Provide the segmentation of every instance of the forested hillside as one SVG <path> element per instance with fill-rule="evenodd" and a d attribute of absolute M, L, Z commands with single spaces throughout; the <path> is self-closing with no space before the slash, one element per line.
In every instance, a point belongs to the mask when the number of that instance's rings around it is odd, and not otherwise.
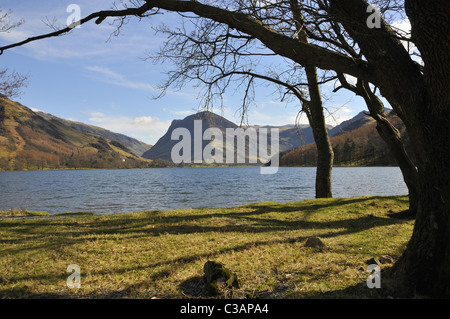
<path fill-rule="evenodd" d="M 391 154 L 386 144 L 379 135 L 376 129 L 376 123 L 372 122 L 354 130 L 330 138 L 334 153 L 334 165 L 339 166 L 381 166 L 396 165 L 395 159 Z M 280 162 L 280 166 L 315 166 L 317 159 L 317 149 L 315 143 L 306 145 L 285 153 L 281 155 Z M 392 116 L 388 118 L 400 131 L 407 147 L 407 151 L 411 154 L 409 139 L 405 131 L 405 127 L 401 121 L 397 116 Z"/>

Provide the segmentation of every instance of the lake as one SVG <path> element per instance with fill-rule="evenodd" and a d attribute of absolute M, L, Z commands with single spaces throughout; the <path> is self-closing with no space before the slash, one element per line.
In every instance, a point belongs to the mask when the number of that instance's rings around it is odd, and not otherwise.
<path fill-rule="evenodd" d="M 21 171 L 0 172 L 0 210 L 15 209 L 27 209 L 31 211 L 43 211 L 51 213 L 72 212 L 92 212 L 102 214 L 108 213 L 189 208 L 214 207 L 230 207 L 244 204 L 267 201 L 278 202 L 290 202 L 315 198 L 315 167 L 281 167 L 275 175 L 260 175 L 260 167 L 216 167 L 214 168 L 171 168 L 149 169 L 98 170 Z M 335 167 L 333 171 L 333 197 L 349 197 L 369 195 L 403 195 L 408 193 L 399 168 L 395 167 Z"/>

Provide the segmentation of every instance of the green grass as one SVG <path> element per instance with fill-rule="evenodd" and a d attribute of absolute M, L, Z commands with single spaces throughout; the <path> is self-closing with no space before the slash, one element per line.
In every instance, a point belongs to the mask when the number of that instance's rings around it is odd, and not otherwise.
<path fill-rule="evenodd" d="M 83 214 L 65 214 L 50 217 L 20 218 L 0 217 L 0 298 L 179 298 L 202 297 L 201 278 L 205 261 L 212 260 L 220 262 L 237 275 L 242 285 L 234 296 L 252 296 L 256 298 L 374 298 L 380 296 L 379 290 L 366 288 L 366 260 L 387 254 L 398 260 L 412 234 L 413 220 L 393 218 L 391 214 L 407 210 L 408 200 L 406 196 L 364 197 L 342 199 L 319 199 L 285 204 L 262 203 L 224 209 L 192 209 L 99 215 Z M 81 289 L 71 289 L 66 286 L 67 266 L 77 264 L 81 269 Z M 319 236 L 327 247 L 322 250 L 303 246 L 306 239 L 313 236 Z M 387 269 L 393 265 L 387 264 L 380 267 Z"/>

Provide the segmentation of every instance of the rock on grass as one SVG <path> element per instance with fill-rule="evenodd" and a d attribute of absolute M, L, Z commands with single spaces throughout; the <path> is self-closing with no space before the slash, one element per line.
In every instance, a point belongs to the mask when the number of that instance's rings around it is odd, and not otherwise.
<path fill-rule="evenodd" d="M 205 291 L 206 295 L 210 297 L 215 297 L 221 294 L 225 289 L 240 288 L 240 283 L 236 275 L 229 269 L 225 268 L 223 264 L 213 261 L 207 261 L 204 266 L 204 278 L 206 282 Z"/>
<path fill-rule="evenodd" d="M 322 249 L 326 247 L 325 245 L 319 237 L 311 237 L 306 240 L 305 247 L 310 247 Z"/>

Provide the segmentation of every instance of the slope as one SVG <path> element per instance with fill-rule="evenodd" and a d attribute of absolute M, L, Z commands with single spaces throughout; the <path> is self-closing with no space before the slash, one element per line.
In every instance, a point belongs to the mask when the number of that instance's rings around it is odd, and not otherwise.
<path fill-rule="evenodd" d="M 122 134 L 113 132 L 100 127 L 79 122 L 65 119 L 57 117 L 51 114 L 42 112 L 35 112 L 40 116 L 49 121 L 56 120 L 68 126 L 70 126 L 81 132 L 89 132 L 93 134 L 101 136 L 109 140 L 113 141 L 117 141 L 123 145 L 133 153 L 140 156 L 145 152 L 149 150 L 152 146 L 136 139 Z"/>
<path fill-rule="evenodd" d="M 148 167 L 150 162 L 133 154 L 123 145 L 116 141 L 111 141 L 100 136 L 87 132 L 81 132 L 56 120 L 46 120 L 28 108 L 3 96 L 0 96 L 0 170 L 52 169 L 75 168 L 119 168 Z"/>

